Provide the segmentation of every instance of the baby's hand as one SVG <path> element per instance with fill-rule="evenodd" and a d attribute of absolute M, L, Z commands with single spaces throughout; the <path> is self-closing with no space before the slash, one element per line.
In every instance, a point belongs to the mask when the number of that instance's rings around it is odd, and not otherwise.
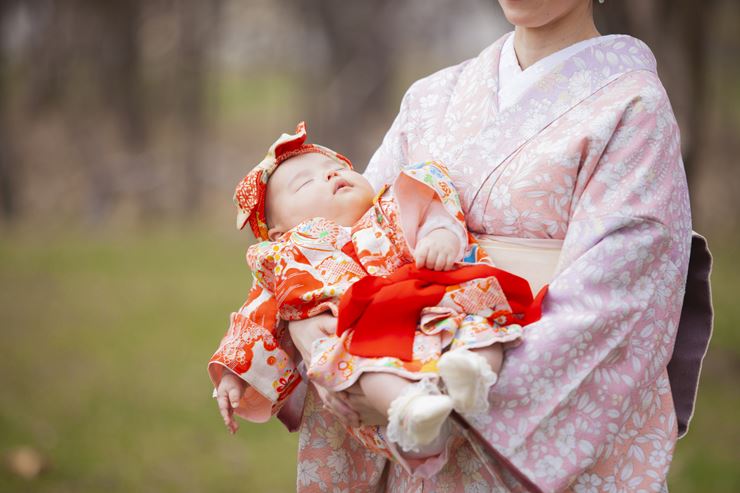
<path fill-rule="evenodd" d="M 225 370 L 219 383 L 216 396 L 219 409 L 225 423 L 231 434 L 235 434 L 239 427 L 233 416 L 234 410 L 237 408 L 246 388 L 246 383 L 234 373 L 229 370 Z"/>
<path fill-rule="evenodd" d="M 424 237 L 419 240 L 415 249 L 414 255 L 417 267 L 421 268 L 425 267 L 437 271 L 446 270 L 450 270 L 453 266 L 460 247 L 458 237 L 452 232 L 444 228 L 440 228 L 432 231 Z"/>

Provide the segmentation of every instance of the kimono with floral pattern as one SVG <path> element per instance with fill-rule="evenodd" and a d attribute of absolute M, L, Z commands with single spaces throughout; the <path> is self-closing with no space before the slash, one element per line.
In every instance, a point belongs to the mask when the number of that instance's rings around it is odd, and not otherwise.
<path fill-rule="evenodd" d="M 680 152 L 679 131 L 667 96 L 657 75 L 655 59 L 646 44 L 629 36 L 608 36 L 547 69 L 516 103 L 500 111 L 498 97 L 499 58 L 507 34 L 475 57 L 415 82 L 404 96 L 399 113 L 369 165 L 365 175 L 376 186 L 394 179 L 403 164 L 434 157 L 445 162 L 460 196 L 469 229 L 478 234 L 564 240 L 560 262 L 544 303 L 542 318 L 527 328 L 521 345 L 507 352 L 498 384 L 491 388 L 489 414 L 471 424 L 489 446 L 507 460 L 495 461 L 476 444 L 455 434 L 444 454 L 419 466 L 396 456 L 396 462 L 358 445 L 320 404 L 314 392 L 308 394 L 300 430 L 297 491 L 482 492 L 528 491 L 514 472 L 524 476 L 537 486 L 529 491 L 620 492 L 662 491 L 674 448 L 678 429 L 666 367 L 672 353 L 686 282 L 691 236 L 690 206 Z"/>
<path fill-rule="evenodd" d="M 414 244 L 418 232 L 431 214 L 445 216 L 432 218 L 459 232 L 461 264 L 491 263 L 473 238 L 468 236 L 458 196 L 443 165 L 433 162 L 423 162 L 405 167 L 394 183 L 393 189 L 385 187 L 375 199 L 373 205 L 351 229 L 321 217 L 305 220 L 275 241 L 264 241 L 251 246 L 247 253 L 247 261 L 254 275 L 254 284 L 247 300 L 238 313 L 232 314 L 230 327 L 208 367 L 216 385 L 225 366 L 249 383 L 249 390 L 236 412 L 247 420 L 260 421 L 278 412 L 301 378 L 295 367 L 295 361 L 281 344 L 281 322 L 306 319 L 326 311 L 337 315 L 340 298 L 354 282 L 368 275 L 387 276 L 403 265 L 415 262 L 408 243 Z M 484 347 L 499 342 L 509 347 L 516 345 L 522 331 L 521 325 L 510 323 L 511 308 L 496 277 L 487 276 L 448 286 L 437 306 L 423 308 L 413 343 L 412 359 L 408 361 L 393 356 L 359 357 L 349 350 L 353 331 L 315 340 L 308 375 L 316 383 L 335 391 L 350 387 L 365 370 L 389 372 L 414 380 L 437 376 L 436 363 L 444 349 Z M 376 441 L 372 430 L 363 430 L 358 436 L 368 435 L 373 445 Z"/>

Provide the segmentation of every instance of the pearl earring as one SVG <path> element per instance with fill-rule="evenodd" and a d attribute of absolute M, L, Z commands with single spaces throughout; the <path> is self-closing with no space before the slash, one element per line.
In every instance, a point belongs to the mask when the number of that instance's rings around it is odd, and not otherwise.
<path fill-rule="evenodd" d="M 605 2 L 605 0 L 599 0 L 597 1 L 601 4 L 604 4 Z"/>

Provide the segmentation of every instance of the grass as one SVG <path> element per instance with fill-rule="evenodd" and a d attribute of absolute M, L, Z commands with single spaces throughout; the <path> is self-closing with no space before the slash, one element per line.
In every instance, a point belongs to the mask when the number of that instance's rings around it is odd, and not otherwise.
<path fill-rule="evenodd" d="M 4 319 L 0 347 L 7 348 L 0 364 L 4 394 L 0 408 L 0 451 L 27 444 L 39 449 L 51 461 L 51 469 L 35 481 L 25 482 L 0 472 L 0 491 L 290 491 L 294 489 L 296 436 L 282 431 L 277 423 L 264 426 L 244 426 L 234 438 L 226 433 L 212 400 L 205 365 L 225 328 L 229 311 L 239 306 L 250 284 L 239 246 L 203 236 L 162 235 L 104 241 L 69 239 L 51 244 L 40 239 L 0 244 L 0 310 Z"/>
<path fill-rule="evenodd" d="M 71 235 L 64 238 L 45 238 L 39 233 L 0 236 L 0 349 L 0 383 L 4 392 L 0 405 L 0 455 L 25 444 L 33 447 L 47 457 L 51 467 L 34 480 L 23 480 L 0 468 L 0 491 L 48 492 L 245 491 L 252 493 L 294 490 L 296 438 L 277 424 L 245 425 L 234 438 L 225 431 L 212 400 L 205 364 L 225 328 L 228 313 L 242 302 L 250 281 L 237 236 L 202 232 L 186 233 L 174 231 L 128 236 Z M 730 247 L 716 249 L 715 287 L 716 333 L 704 373 L 696 416 L 689 436 L 679 443 L 669 483 L 672 492 L 740 492 L 739 452 L 740 426 L 735 418 L 740 402 L 736 389 L 740 378 L 740 339 L 735 328 L 740 320 L 740 306 L 733 300 L 734 288 L 740 285 L 740 263 Z"/>

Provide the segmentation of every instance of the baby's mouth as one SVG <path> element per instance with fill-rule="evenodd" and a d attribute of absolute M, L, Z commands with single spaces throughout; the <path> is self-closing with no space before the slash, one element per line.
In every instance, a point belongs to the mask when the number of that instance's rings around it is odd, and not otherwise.
<path fill-rule="evenodd" d="M 337 179 L 334 184 L 333 193 L 334 194 L 335 194 L 340 190 L 347 187 L 351 187 L 350 183 L 343 179 Z"/>

